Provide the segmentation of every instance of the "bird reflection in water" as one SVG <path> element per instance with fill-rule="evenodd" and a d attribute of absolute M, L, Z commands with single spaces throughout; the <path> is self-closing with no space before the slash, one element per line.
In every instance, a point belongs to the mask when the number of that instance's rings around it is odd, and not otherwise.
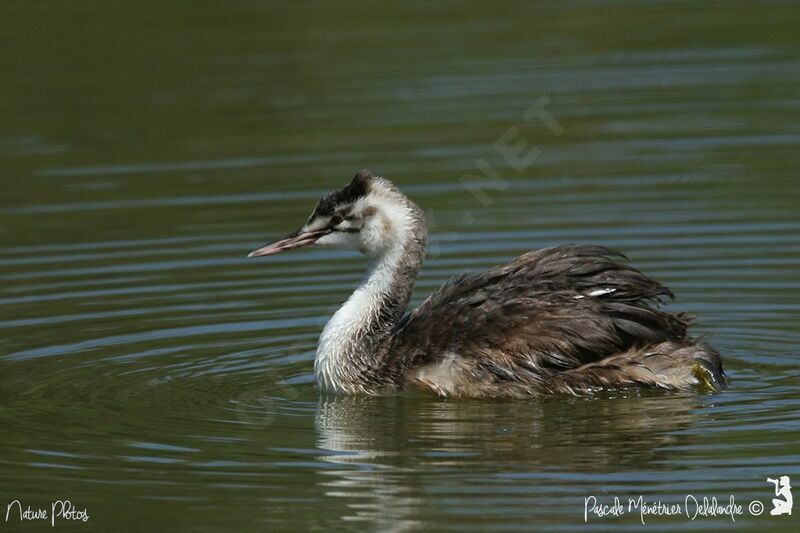
<path fill-rule="evenodd" d="M 638 391 L 619 391 L 612 394 L 579 398 L 520 401 L 441 401 L 409 396 L 389 397 L 321 397 L 316 418 L 317 447 L 325 452 L 317 459 L 338 467 L 319 470 L 326 496 L 347 499 L 342 520 L 367 522 L 382 530 L 403 531 L 424 525 L 425 510 L 432 504 L 418 495 L 434 490 L 446 491 L 473 484 L 482 477 L 488 484 L 480 489 L 485 493 L 497 490 L 497 484 L 488 485 L 500 477 L 536 480 L 537 475 L 557 471 L 564 474 L 612 472 L 634 469 L 669 469 L 663 449 L 672 449 L 692 438 L 688 430 L 701 416 L 702 399 L 695 396 L 658 393 L 642 394 Z"/>

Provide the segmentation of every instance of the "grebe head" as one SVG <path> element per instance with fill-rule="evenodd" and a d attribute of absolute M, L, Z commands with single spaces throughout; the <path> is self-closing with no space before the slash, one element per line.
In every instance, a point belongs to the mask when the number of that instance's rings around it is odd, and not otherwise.
<path fill-rule="evenodd" d="M 369 258 L 379 256 L 405 238 L 409 227 L 414 220 L 421 220 L 422 216 L 418 208 L 413 204 L 389 181 L 372 175 L 368 170 L 361 170 L 348 185 L 323 197 L 319 202 L 303 227 L 281 239 L 266 245 L 250 253 L 248 257 L 268 256 L 307 246 L 319 246 L 360 251 Z"/>

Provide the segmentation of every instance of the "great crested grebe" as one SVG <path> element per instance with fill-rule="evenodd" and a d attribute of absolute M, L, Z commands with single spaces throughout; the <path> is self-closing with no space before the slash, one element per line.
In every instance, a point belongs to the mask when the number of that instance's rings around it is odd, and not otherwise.
<path fill-rule="evenodd" d="M 499 398 L 532 396 L 563 392 L 575 394 L 597 390 L 634 387 L 679 390 L 700 386 L 717 392 L 727 386 L 719 353 L 709 345 L 688 336 L 689 315 L 659 310 L 664 300 L 674 297 L 670 290 L 631 267 L 613 261 L 620 254 L 598 245 L 562 245 L 529 252 L 508 263 L 477 274 L 465 274 L 452 279 L 410 313 L 405 314 L 425 253 L 427 231 L 422 211 L 390 182 L 365 170 L 358 173 L 347 186 L 322 198 L 303 227 L 286 237 L 253 251 L 248 257 L 267 256 L 306 246 L 327 246 L 361 251 L 370 261 L 368 275 L 326 325 L 320 337 L 314 365 L 316 380 L 323 391 L 344 394 L 384 394 L 408 389 L 427 390 L 443 397 Z"/>

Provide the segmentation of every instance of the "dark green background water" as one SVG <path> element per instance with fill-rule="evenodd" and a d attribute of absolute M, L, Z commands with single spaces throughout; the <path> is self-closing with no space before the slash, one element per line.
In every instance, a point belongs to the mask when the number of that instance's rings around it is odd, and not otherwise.
<path fill-rule="evenodd" d="M 745 514 L 736 518 L 654 518 L 643 528 L 635 516 L 589 520 L 594 528 L 796 530 L 795 517 L 749 516 L 747 503 L 773 497 L 766 478 L 789 474 L 800 487 L 800 373 L 798 369 L 800 263 L 800 8 L 796 2 L 383 2 L 163 2 L 37 2 L 4 0 L 0 13 L 0 510 L 15 498 L 36 508 L 67 497 L 92 516 L 74 530 L 423 529 L 574 529 L 583 525 L 584 497 L 683 501 L 686 494 L 738 500 Z M 455 274 L 505 261 L 526 250 L 562 242 L 594 242 L 624 250 L 640 269 L 669 284 L 680 297 L 674 308 L 697 314 L 698 327 L 723 353 L 733 387 L 723 395 L 605 395 L 598 398 L 503 402 L 347 398 L 320 400 L 311 372 L 316 339 L 326 319 L 360 279 L 365 263 L 353 254 L 309 251 L 263 261 L 245 260 L 247 251 L 302 224 L 317 198 L 365 166 L 393 180 L 427 211 L 433 242 L 414 302 Z M 541 151 L 530 165 L 511 165 L 494 145 L 508 131 Z M 542 96 L 558 126 L 522 116 Z M 10 519 L 0 529 L 33 531 L 47 526 Z M 502 178 L 475 180 L 484 159 Z"/>

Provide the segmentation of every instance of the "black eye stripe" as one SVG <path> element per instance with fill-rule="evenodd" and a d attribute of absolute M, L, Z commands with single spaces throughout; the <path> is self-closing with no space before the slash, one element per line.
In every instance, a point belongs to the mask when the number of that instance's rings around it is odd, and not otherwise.
<path fill-rule="evenodd" d="M 344 221 L 354 221 L 359 219 L 359 217 L 352 215 L 343 216 L 341 215 L 333 215 L 330 220 L 330 225 L 336 225 Z"/>
<path fill-rule="evenodd" d="M 336 226 L 345 221 L 349 221 L 356 220 L 358 217 L 350 216 L 346 217 L 342 217 L 338 215 L 333 215 L 330 219 L 328 225 L 330 233 L 331 232 L 352 233 L 356 233 L 360 232 L 361 228 L 337 228 Z"/>

